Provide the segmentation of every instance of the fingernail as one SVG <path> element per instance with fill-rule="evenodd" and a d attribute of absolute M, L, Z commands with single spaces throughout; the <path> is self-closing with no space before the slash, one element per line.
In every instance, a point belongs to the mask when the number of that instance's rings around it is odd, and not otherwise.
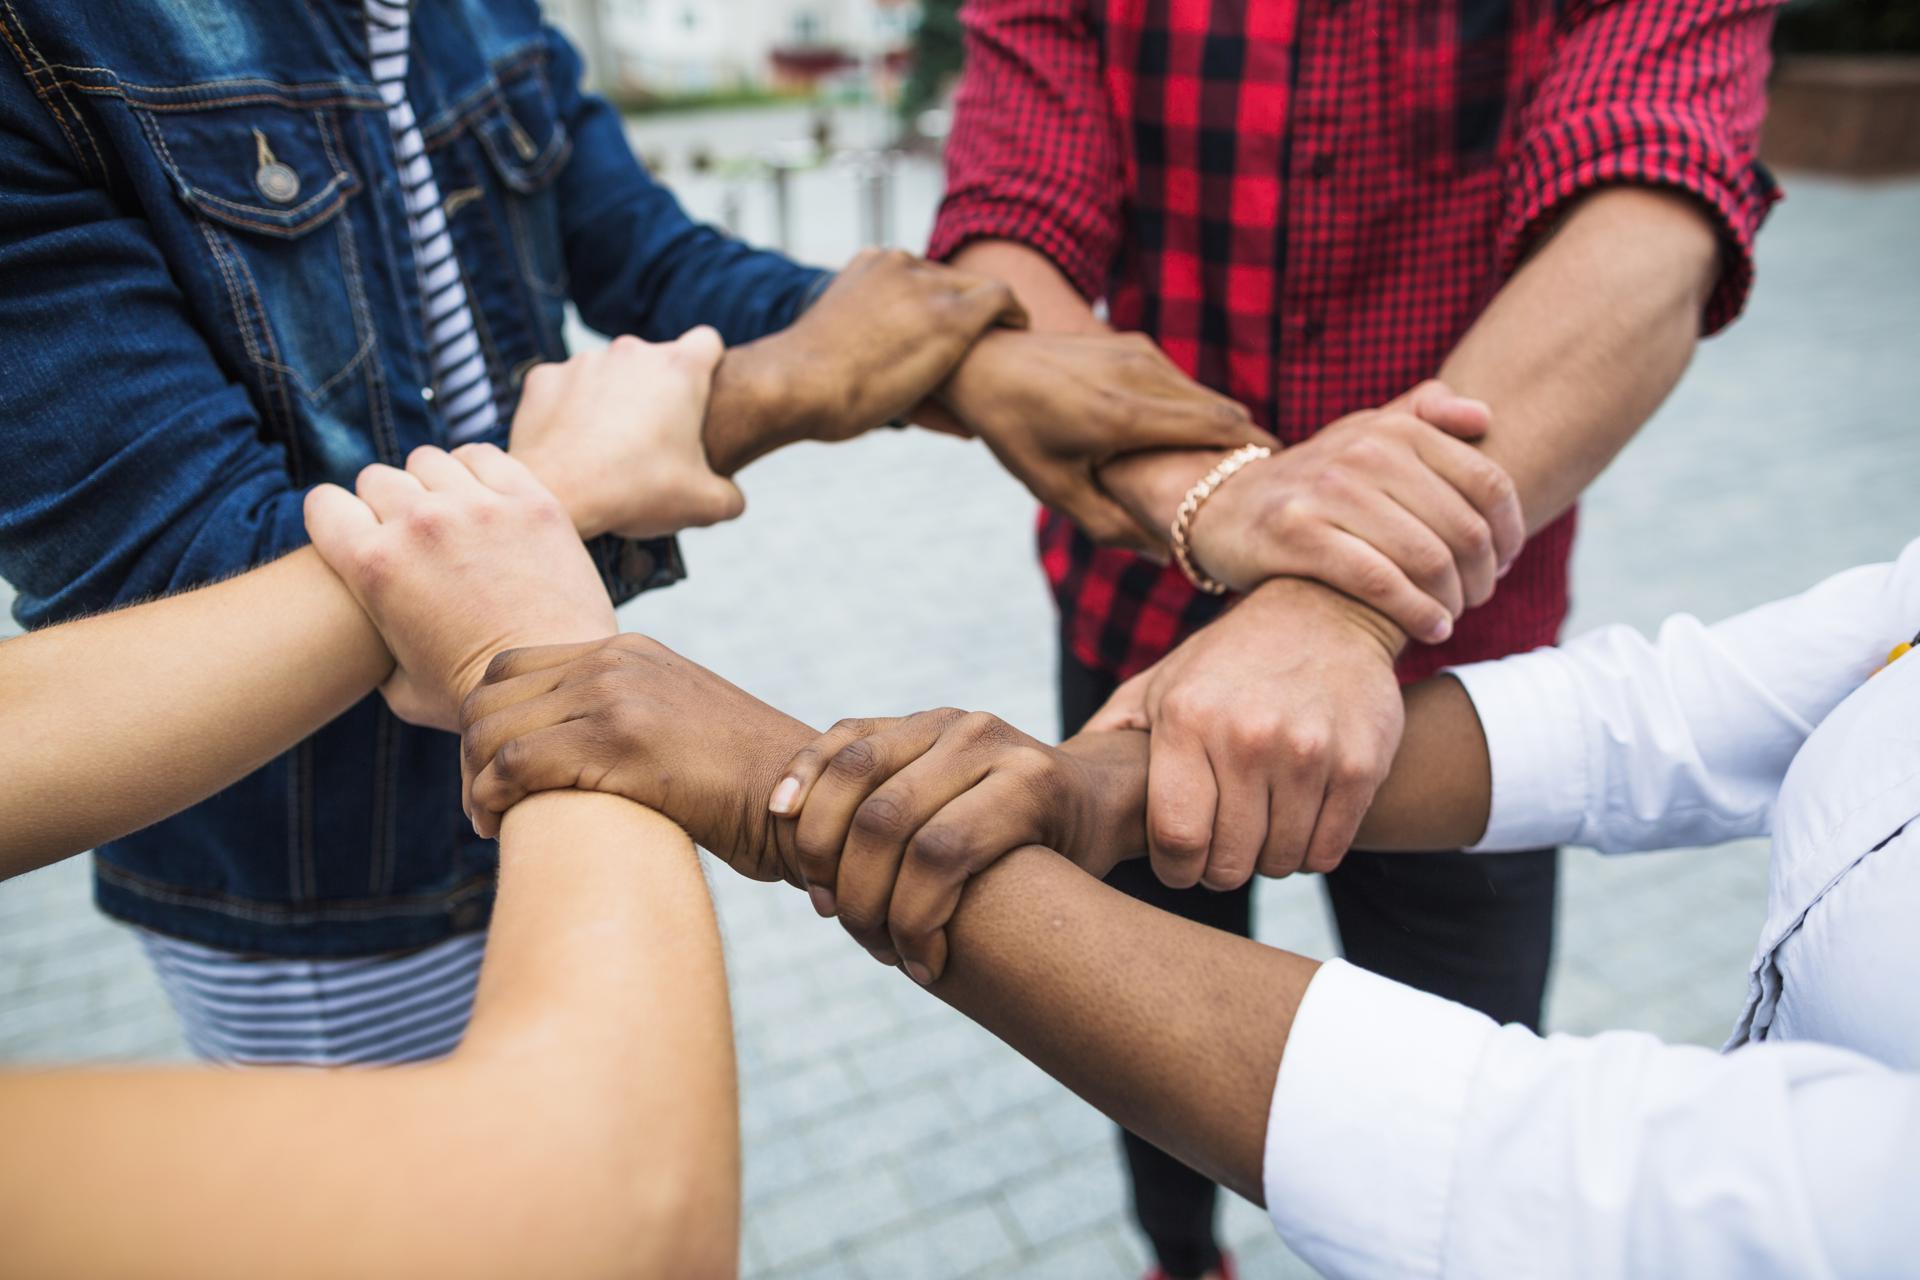
<path fill-rule="evenodd" d="M 1429 641 L 1436 644 L 1442 643 L 1449 639 L 1453 632 L 1453 624 L 1451 620 L 1443 619 L 1429 630 Z"/>
<path fill-rule="evenodd" d="M 834 916 L 836 908 L 836 901 L 834 893 L 825 887 L 816 885 L 809 888 L 809 896 L 818 915 L 824 918 L 830 918 Z"/>
<path fill-rule="evenodd" d="M 791 815 L 800 789 L 800 781 L 793 777 L 787 777 L 779 783 L 772 795 L 769 804 L 770 811 L 777 815 Z"/>
<path fill-rule="evenodd" d="M 1509 561 L 1498 569 L 1496 575 L 1497 579 L 1504 579 L 1512 570 L 1515 562 Z"/>
<path fill-rule="evenodd" d="M 900 964 L 900 959 L 897 953 L 889 949 L 881 949 L 872 952 L 874 958 L 884 965 L 897 968 Z"/>
<path fill-rule="evenodd" d="M 915 961 L 908 961 L 903 966 L 907 974 L 918 984 L 924 986 L 930 986 L 933 979 L 930 971 L 927 966 Z"/>

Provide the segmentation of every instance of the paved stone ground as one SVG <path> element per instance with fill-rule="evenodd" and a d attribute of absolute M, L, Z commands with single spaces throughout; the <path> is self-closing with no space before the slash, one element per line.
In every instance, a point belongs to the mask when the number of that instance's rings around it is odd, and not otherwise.
<path fill-rule="evenodd" d="M 741 883 L 721 871 L 714 886 L 728 941 L 743 1078 L 747 1214 L 744 1261 L 750 1277 L 813 1278 L 1126 1277 L 1142 1264 L 1141 1246 L 1126 1221 L 1113 1135 L 1101 1119 L 992 1039 L 868 960 L 787 889 Z M 1786 593 L 1844 566 L 1891 555 L 1915 532 L 1913 486 L 1920 469 L 1920 239 L 1920 183 L 1869 187 L 1800 180 L 1762 239 L 1761 288 L 1748 318 L 1705 350 L 1668 407 L 1591 494 L 1577 566 L 1577 627 L 1619 618 L 1645 625 L 1680 607 L 1713 616 Z M 975 445 L 891 433 L 838 448 L 800 447 L 760 463 L 745 479 L 753 507 L 742 523 L 687 538 L 692 581 L 626 608 L 624 618 L 811 722 L 950 704 L 991 709 L 1038 734 L 1052 733 L 1050 609 L 1030 553 L 1030 504 Z M 1610 861 L 1577 851 L 1567 856 L 1551 1025 L 1572 1032 L 1635 1026 L 1678 1040 L 1717 1045 L 1735 1012 L 1764 894 L 1764 850 L 1741 845 L 1709 855 L 1679 853 Z M 176 1057 L 179 1038 L 130 940 L 86 907 L 84 864 L 74 861 L 0 888 L 0 1060 Z M 1262 886 L 1262 938 L 1319 956 L 1334 950 L 1318 887 L 1304 879 Z M 1248 1204 L 1230 1202 L 1223 1223 L 1252 1280 L 1303 1274 Z M 828 219 L 836 177 L 823 174 L 801 204 L 803 253 L 844 257 L 850 218 Z M 924 230 L 933 183 L 924 170 L 902 179 L 902 239 Z M 717 212 L 720 188 L 712 182 L 688 192 L 697 210 Z"/>

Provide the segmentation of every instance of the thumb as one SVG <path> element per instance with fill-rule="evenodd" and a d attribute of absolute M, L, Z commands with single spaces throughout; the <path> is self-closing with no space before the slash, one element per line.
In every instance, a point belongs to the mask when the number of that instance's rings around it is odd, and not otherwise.
<path fill-rule="evenodd" d="M 307 530 L 316 550 L 327 564 L 345 579 L 355 562 L 354 550 L 373 536 L 381 524 L 370 506 L 340 486 L 324 483 L 310 489 L 305 498 L 303 509 Z"/>
<path fill-rule="evenodd" d="M 993 327 L 1023 329 L 1028 327 L 1028 315 L 1008 285 L 997 280 L 979 278 L 962 293 L 960 311 L 965 318 L 964 327 L 975 336 Z"/>
<path fill-rule="evenodd" d="M 1475 440 L 1484 435 L 1491 425 L 1492 414 L 1489 406 L 1483 401 L 1458 394 L 1437 378 L 1419 384 L 1388 407 L 1402 409 L 1461 439 Z"/>
<path fill-rule="evenodd" d="M 1120 684 L 1104 705 L 1088 721 L 1081 732 L 1131 730 L 1151 730 L 1151 720 L 1147 707 L 1147 687 L 1154 668 L 1150 668 Z"/>
<path fill-rule="evenodd" d="M 711 326 L 701 325 L 689 330 L 670 345 L 688 360 L 693 371 L 710 374 L 724 353 L 725 345 L 718 331 Z"/>
<path fill-rule="evenodd" d="M 700 482 L 700 518 L 692 522 L 702 527 L 726 522 L 738 518 L 746 509 L 746 496 L 733 481 L 724 477 L 708 476 Z"/>

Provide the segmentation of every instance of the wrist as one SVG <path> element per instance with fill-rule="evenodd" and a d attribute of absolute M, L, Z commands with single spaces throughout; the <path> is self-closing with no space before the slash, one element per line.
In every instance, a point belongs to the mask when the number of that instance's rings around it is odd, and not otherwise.
<path fill-rule="evenodd" d="M 1228 450 L 1169 450 L 1126 454 L 1102 465 L 1097 475 L 1103 488 L 1135 518 L 1165 536 L 1187 492 L 1218 463 Z"/>
<path fill-rule="evenodd" d="M 1285 609 L 1296 616 L 1303 610 L 1350 631 L 1358 642 L 1375 651 L 1390 665 L 1394 664 L 1408 643 L 1407 634 L 1386 615 L 1318 580 L 1298 577 L 1278 577 L 1261 584 L 1248 598 Z"/>
<path fill-rule="evenodd" d="M 1147 770 L 1150 738 L 1145 731 L 1123 730 L 1080 733 L 1057 748 L 1068 779 L 1062 791 L 1074 799 L 1069 823 L 1057 852 L 1101 879 L 1118 863 L 1142 855 L 1146 849 Z"/>
<path fill-rule="evenodd" d="M 782 335 L 778 334 L 727 350 L 715 370 L 703 432 L 709 466 L 718 476 L 731 476 L 752 461 L 787 444 L 812 437 L 815 427 L 809 401 L 798 381 L 792 360 L 782 358 Z"/>

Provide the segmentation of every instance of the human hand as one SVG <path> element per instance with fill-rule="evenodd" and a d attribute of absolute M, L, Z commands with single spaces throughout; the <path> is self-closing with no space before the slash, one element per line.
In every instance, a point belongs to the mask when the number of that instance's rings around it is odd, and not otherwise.
<path fill-rule="evenodd" d="M 527 372 L 511 432 L 511 451 L 563 501 L 583 539 L 610 531 L 631 537 L 650 537 L 734 519 L 745 507 L 738 487 L 710 471 L 703 435 L 710 388 L 723 349 L 717 332 L 700 326 L 672 343 L 652 344 L 631 336 L 618 336 L 603 350 L 579 354 L 564 362 L 537 365 Z"/>
<path fill-rule="evenodd" d="M 590 643 L 518 650 L 498 655 L 463 708 L 463 793 L 477 833 L 496 835 L 501 815 L 532 791 L 568 788 L 620 794 L 675 819 L 699 843 L 754 880 L 794 879 L 774 842 L 766 799 L 784 763 L 814 732 L 646 636 L 626 634 Z"/>
<path fill-rule="evenodd" d="M 1456 395 L 1439 382 L 1427 382 L 1382 409 L 1348 415 L 1302 442 L 1248 465 L 1201 507 L 1190 524 L 1190 545 L 1197 568 L 1231 588 L 1244 591 L 1273 577 L 1294 576 L 1316 579 L 1379 610 L 1409 635 L 1434 644 L 1448 639 L 1461 612 L 1484 603 L 1525 543 L 1526 530 L 1516 489 L 1504 469 L 1467 442 L 1486 433 L 1491 415 L 1483 403 Z"/>
<path fill-rule="evenodd" d="M 1338 866 L 1392 761 L 1404 727 L 1403 703 L 1393 669 L 1398 639 L 1379 615 L 1319 583 L 1284 578 L 1265 584 L 1155 665 L 1122 685 L 1088 724 L 1088 730 L 1151 729 L 1147 827 L 1149 852 L 1157 877 L 1174 888 L 1202 883 L 1216 890 L 1238 887 L 1255 871 L 1277 878 L 1302 869 L 1324 872 Z"/>
<path fill-rule="evenodd" d="M 430 446 L 414 450 L 404 471 L 384 465 L 369 466 L 357 477 L 357 497 L 334 485 L 320 485 L 306 494 L 305 518 L 315 549 L 347 586 L 385 638 L 397 667 L 380 689 L 395 714 L 410 723 L 457 730 L 459 702 L 477 685 L 489 659 L 504 648 L 608 635 L 617 627 L 606 591 L 562 504 L 523 465 L 491 445 L 473 443 L 450 454 Z"/>
<path fill-rule="evenodd" d="M 938 979 L 947 963 L 945 928 L 968 881 L 1007 853 L 1030 844 L 1046 845 L 1099 875 L 1143 846 L 1146 758 L 1144 735 L 1134 733 L 1087 734 L 1059 748 L 1046 746 L 991 715 L 944 709 L 896 719 L 843 720 L 793 756 L 769 801 L 779 839 L 822 916 L 837 916 L 851 935 L 886 965 L 901 964 L 922 985 Z"/>
<path fill-rule="evenodd" d="M 1109 494 L 1097 473 L 1103 465 L 1124 454 L 1161 449 L 1230 449 L 1253 441 L 1272 442 L 1252 424 L 1245 408 L 1191 380 L 1146 337 L 1136 334 L 990 333 L 976 344 L 939 396 L 955 417 L 986 442 L 1003 465 L 1042 502 L 1068 516 L 1098 542 L 1165 556 L 1167 528 L 1138 519 Z"/>
<path fill-rule="evenodd" d="M 715 470 L 727 475 L 774 448 L 796 440 L 844 441 L 907 415 L 944 382 L 981 335 L 994 326 L 1025 326 L 1026 317 L 1006 284 L 926 261 L 899 250 L 867 250 L 856 256 L 789 328 L 731 350 L 721 366 L 710 412 L 709 455 Z"/>

